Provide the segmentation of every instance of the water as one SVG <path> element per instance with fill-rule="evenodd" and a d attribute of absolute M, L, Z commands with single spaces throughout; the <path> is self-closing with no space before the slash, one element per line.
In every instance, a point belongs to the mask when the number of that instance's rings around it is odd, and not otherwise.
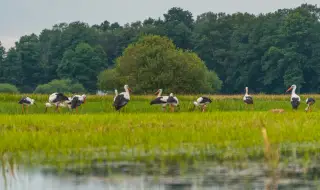
<path fill-rule="evenodd" d="M 52 190 L 56 189 L 65 190 L 78 190 L 93 189 L 97 190 L 114 189 L 146 189 L 175 190 L 182 189 L 186 190 L 201 189 L 264 189 L 269 185 L 275 185 L 282 189 L 317 189 L 320 184 L 315 178 L 318 175 L 319 167 L 303 168 L 297 165 L 292 165 L 282 170 L 277 171 L 274 176 L 265 171 L 262 163 L 252 163 L 242 164 L 243 168 L 239 168 L 240 164 L 236 167 L 232 167 L 228 164 L 223 164 L 219 166 L 214 163 L 209 164 L 204 164 L 205 168 L 202 172 L 197 171 L 184 175 L 149 175 L 145 173 L 135 174 L 130 174 L 130 168 L 122 167 L 123 171 L 109 175 L 100 175 L 92 173 L 91 174 L 81 175 L 69 172 L 58 174 L 53 170 L 42 168 L 26 168 L 20 167 L 15 171 L 15 175 L 11 176 L 7 170 L 6 186 L 4 178 L 0 180 L 1 189 L 12 190 Z"/>
<path fill-rule="evenodd" d="M 263 159 L 219 162 L 214 160 L 200 161 L 194 162 L 186 161 L 181 163 L 172 161 L 169 161 L 164 165 L 157 162 L 109 162 L 105 161 L 99 162 L 93 160 L 85 165 L 70 164 L 60 170 L 54 167 L 41 165 L 40 166 L 14 165 L 12 170 L 6 160 L 2 161 L 2 177 L 0 177 L 0 190 L 85 190 L 89 189 L 102 190 L 140 189 L 173 190 L 181 190 L 232 189 L 275 189 L 276 186 L 279 189 L 320 189 L 320 172 L 319 155 L 315 155 L 309 154 L 307 159 L 302 155 L 297 154 L 294 149 L 288 154 L 281 154 L 279 159 L 276 158 L 269 161 Z"/>

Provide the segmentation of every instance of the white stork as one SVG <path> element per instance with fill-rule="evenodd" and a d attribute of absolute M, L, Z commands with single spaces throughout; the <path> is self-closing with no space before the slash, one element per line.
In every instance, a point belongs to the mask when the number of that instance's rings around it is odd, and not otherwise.
<path fill-rule="evenodd" d="M 203 97 L 199 97 L 196 101 L 193 102 L 194 106 L 193 111 L 196 107 L 201 106 L 202 110 L 202 112 L 205 112 L 205 107 L 206 109 L 207 105 L 211 103 L 212 101 L 210 98 L 202 96 Z"/>
<path fill-rule="evenodd" d="M 123 92 L 117 95 L 114 99 L 113 106 L 115 107 L 116 111 L 120 111 L 120 109 L 126 105 L 127 105 L 130 100 L 130 92 L 132 92 L 131 87 L 130 89 L 128 85 L 124 85 L 125 92 Z"/>
<path fill-rule="evenodd" d="M 315 99 L 311 98 L 307 98 L 306 100 L 307 108 L 305 110 L 306 112 L 311 111 L 312 111 L 311 108 L 311 106 L 315 103 Z"/>
<path fill-rule="evenodd" d="M 64 107 L 65 107 L 64 103 L 67 102 L 72 101 L 69 98 L 62 93 L 58 93 L 56 92 L 54 93 L 49 96 L 49 100 L 45 105 L 46 107 L 45 112 L 47 112 L 48 107 L 52 107 L 52 104 L 56 106 L 56 111 L 59 111 L 59 106 Z"/>
<path fill-rule="evenodd" d="M 293 109 L 296 110 L 297 110 L 300 104 L 300 97 L 295 93 L 296 87 L 296 85 L 293 84 L 286 92 L 290 91 L 291 90 L 292 90 L 291 97 L 291 104 Z"/>
<path fill-rule="evenodd" d="M 163 105 L 162 106 L 163 111 L 167 110 L 166 109 L 167 103 L 167 99 L 168 101 L 169 96 L 160 96 L 162 95 L 162 91 L 164 90 L 161 89 L 157 89 L 159 90 L 155 93 L 157 96 L 157 98 L 156 98 L 150 102 L 150 105 L 157 104 Z"/>
<path fill-rule="evenodd" d="M 245 87 L 245 91 L 246 91 L 244 96 L 243 99 L 244 103 L 247 105 L 252 105 L 253 106 L 254 102 L 253 101 L 253 97 L 252 96 L 248 94 L 248 87 Z M 251 108 L 253 109 L 253 107 Z"/>
<path fill-rule="evenodd" d="M 28 106 L 32 105 L 36 105 L 37 106 L 34 99 L 32 99 L 29 97 L 22 97 L 18 103 L 22 105 L 22 112 L 23 114 L 25 110 L 24 109 L 25 105 L 26 107 L 26 111 L 28 111 Z"/>
<path fill-rule="evenodd" d="M 85 94 L 81 95 L 75 95 L 68 99 L 70 100 L 67 102 L 69 109 L 76 109 L 76 112 L 78 112 L 78 108 L 81 104 L 85 104 L 86 100 L 86 95 Z"/>
<path fill-rule="evenodd" d="M 174 111 L 174 107 L 179 107 L 180 105 L 179 106 L 179 101 L 177 97 L 172 95 L 174 94 L 172 93 L 171 92 L 167 100 L 167 104 L 171 105 L 170 106 L 171 113 L 172 112 Z"/>

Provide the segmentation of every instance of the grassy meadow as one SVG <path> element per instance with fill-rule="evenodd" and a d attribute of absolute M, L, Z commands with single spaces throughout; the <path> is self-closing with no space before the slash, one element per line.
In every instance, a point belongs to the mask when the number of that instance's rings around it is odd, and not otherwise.
<path fill-rule="evenodd" d="M 199 160 L 215 159 L 223 160 L 263 158 L 265 144 L 261 129 L 266 128 L 268 135 L 268 141 L 273 145 L 281 145 L 281 151 L 284 155 L 294 143 L 296 149 L 304 155 L 311 153 L 315 154 L 319 153 L 320 137 L 319 112 L 317 108 L 317 101 L 313 108 L 313 112 L 305 113 L 304 109 L 306 105 L 305 100 L 309 95 L 301 95 L 301 104 L 298 111 L 291 111 L 290 95 L 253 95 L 255 104 L 254 110 L 247 110 L 242 100 L 242 95 L 225 96 L 219 95 L 212 95 L 213 102 L 209 105 L 207 113 L 202 113 L 198 110 L 190 111 L 193 101 L 199 96 L 195 95 L 176 96 L 180 99 L 180 110 L 175 113 L 163 113 L 160 106 L 154 105 L 150 107 L 149 102 L 156 96 L 131 96 L 131 100 L 122 113 L 115 112 L 112 106 L 113 96 L 88 96 L 86 104 L 81 106 L 78 114 L 72 113 L 66 108 L 61 108 L 61 113 L 55 113 L 52 107 L 47 114 L 43 113 L 48 96 L 40 95 L 27 95 L 36 100 L 38 106 L 30 106 L 28 114 L 21 114 L 21 106 L 17 103 L 22 95 L 10 95 L 0 94 L 0 154 L 12 154 L 21 161 L 32 160 L 36 162 L 58 162 L 62 159 L 68 160 L 89 160 L 97 158 L 116 160 L 158 160 L 164 158 L 178 159 L 191 158 Z M 281 114 L 268 111 L 275 108 L 286 110 Z M 320 95 L 310 95 L 317 100 Z"/>

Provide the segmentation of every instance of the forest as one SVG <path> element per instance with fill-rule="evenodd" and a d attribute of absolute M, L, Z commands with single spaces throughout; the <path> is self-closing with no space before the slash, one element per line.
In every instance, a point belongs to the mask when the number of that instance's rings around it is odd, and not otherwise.
<path fill-rule="evenodd" d="M 92 25 L 79 21 L 70 23 L 57 23 L 50 29 L 43 29 L 39 35 L 33 34 L 22 36 L 16 43 L 14 47 L 7 50 L 0 44 L 0 82 L 15 85 L 20 92 L 27 93 L 36 91 L 41 93 L 51 83 L 56 83 L 62 80 L 74 85 L 76 89 L 84 87 L 87 91 L 93 93 L 101 88 L 99 77 L 112 77 L 115 73 L 109 72 L 119 64 L 123 62 L 130 65 L 130 57 L 134 58 L 131 53 L 138 53 L 132 48 L 143 36 L 150 35 L 156 39 L 160 36 L 173 42 L 173 46 L 168 42 L 168 47 L 178 50 L 172 56 L 177 61 L 187 62 L 191 60 L 200 64 L 204 63 L 208 72 L 213 72 L 209 81 L 217 83 L 211 86 L 216 89 L 207 91 L 226 94 L 243 93 L 244 87 L 248 86 L 251 92 L 266 93 L 283 93 L 291 84 L 296 84 L 298 92 L 307 93 L 314 93 L 320 91 L 320 9 L 315 5 L 304 4 L 292 9 L 280 9 L 274 12 L 256 15 L 248 13 L 236 13 L 232 14 L 208 12 L 195 16 L 189 11 L 177 7 L 173 7 L 163 14 L 163 18 L 149 18 L 145 20 L 126 24 L 122 26 L 116 22 L 111 24 L 107 19 L 103 23 Z M 147 81 L 137 80 L 135 86 L 139 87 L 139 92 L 146 92 L 166 84 L 160 82 L 154 86 L 149 84 L 152 80 Z M 197 89 L 181 83 L 180 88 L 189 93 L 203 91 L 210 88 Z M 174 74 L 166 64 L 169 77 L 162 76 L 177 81 L 175 85 L 179 86 L 179 81 L 189 81 L 182 78 L 176 79 Z M 158 56 L 156 49 L 147 56 Z M 159 64 L 166 63 L 164 60 L 156 62 Z M 167 44 L 162 46 L 167 49 Z M 123 77 L 121 82 L 126 82 Z M 197 74 L 193 74 L 193 80 Z M 141 54 L 140 59 L 145 56 Z M 151 80 L 153 76 L 148 76 Z M 112 85 L 109 90 L 113 90 Z M 199 71 L 198 76 L 202 75 Z"/>

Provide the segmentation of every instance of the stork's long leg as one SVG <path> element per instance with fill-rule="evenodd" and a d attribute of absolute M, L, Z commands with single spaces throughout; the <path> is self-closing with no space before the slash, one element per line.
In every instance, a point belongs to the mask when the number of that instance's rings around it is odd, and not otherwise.
<path fill-rule="evenodd" d="M 26 106 L 26 113 L 28 113 L 28 106 Z"/>
<path fill-rule="evenodd" d="M 24 113 L 24 104 L 22 104 L 22 113 Z"/>
<path fill-rule="evenodd" d="M 58 104 L 56 104 L 56 108 L 55 110 L 57 113 L 58 109 Z"/>
<path fill-rule="evenodd" d="M 76 107 L 76 113 L 78 113 L 78 107 Z"/>

